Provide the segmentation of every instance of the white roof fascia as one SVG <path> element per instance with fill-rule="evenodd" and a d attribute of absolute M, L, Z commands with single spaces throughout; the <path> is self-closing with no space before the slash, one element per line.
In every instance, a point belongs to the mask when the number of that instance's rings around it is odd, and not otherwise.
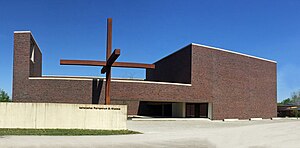
<path fill-rule="evenodd" d="M 237 52 L 228 50 L 226 49 L 219 48 L 205 45 L 200 44 L 196 43 L 192 43 L 192 45 L 203 47 L 204 47 L 217 50 L 226 52 L 230 53 L 244 56 L 248 57 L 262 60 L 270 62 L 277 63 L 276 61 L 271 60 L 267 59 L 254 56 L 250 55 Z"/>
<path fill-rule="evenodd" d="M 123 80 L 114 79 L 110 80 L 113 82 L 117 82 L 132 83 L 137 83 L 154 84 L 158 84 L 171 85 L 188 86 L 193 86 L 190 84 L 178 83 L 164 82 L 148 81 L 132 80 Z M 93 78 L 89 78 L 79 77 L 78 78 L 72 77 L 74 78 L 70 77 L 29 77 L 30 80 L 42 80 L 40 79 L 47 80 L 76 80 L 85 81 L 89 81 L 93 80 Z M 106 81 L 104 78 L 103 81 Z"/>

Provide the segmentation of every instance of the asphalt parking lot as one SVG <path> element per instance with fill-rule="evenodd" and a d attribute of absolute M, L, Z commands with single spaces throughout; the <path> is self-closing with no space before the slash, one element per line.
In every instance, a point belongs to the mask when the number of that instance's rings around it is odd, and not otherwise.
<path fill-rule="evenodd" d="M 231 148 L 235 147 L 244 148 L 280 148 L 284 147 L 295 148 L 300 148 L 300 120 L 282 119 L 278 120 L 245 121 L 224 122 L 222 121 L 136 121 L 128 120 L 128 129 L 142 132 L 144 134 L 109 136 L 5 136 L 0 138 L 0 147 L 80 147 L 192 147 L 215 148 Z"/>

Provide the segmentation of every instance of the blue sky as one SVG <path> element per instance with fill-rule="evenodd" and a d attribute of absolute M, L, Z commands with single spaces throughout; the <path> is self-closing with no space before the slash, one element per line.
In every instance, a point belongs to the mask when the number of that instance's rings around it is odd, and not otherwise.
<path fill-rule="evenodd" d="M 278 101 L 290 96 L 291 92 L 300 90 L 300 62 L 299 58 L 300 52 L 300 1 L 294 0 L 284 1 L 268 0 L 217 1 L 185 0 L 181 1 L 169 0 L 140 0 L 136 1 L 114 0 L 107 1 L 93 0 L 64 0 L 14 1 L 0 0 L 0 87 L 11 94 L 12 84 L 13 42 L 13 30 L 31 30 L 43 53 L 43 75 L 68 75 L 99 76 L 100 67 L 62 66 L 58 65 L 61 58 L 70 59 L 88 59 L 105 60 L 106 18 L 113 17 L 113 48 L 121 48 L 121 55 L 118 60 L 126 61 L 152 63 L 159 59 L 192 42 L 218 47 L 277 61 L 278 83 Z M 113 77 L 129 77 L 144 78 L 145 70 L 123 69 L 115 68 L 112 73 Z"/>

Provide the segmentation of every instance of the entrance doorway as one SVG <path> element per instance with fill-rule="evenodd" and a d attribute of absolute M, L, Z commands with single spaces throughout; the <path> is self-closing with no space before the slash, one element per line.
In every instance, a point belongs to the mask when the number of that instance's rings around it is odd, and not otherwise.
<path fill-rule="evenodd" d="M 145 101 L 141 101 L 139 105 L 138 114 L 139 115 L 145 116 L 160 117 L 172 117 L 172 103 L 170 102 L 157 102 Z"/>
<path fill-rule="evenodd" d="M 191 118 L 208 118 L 208 103 L 186 103 L 186 117 Z"/>

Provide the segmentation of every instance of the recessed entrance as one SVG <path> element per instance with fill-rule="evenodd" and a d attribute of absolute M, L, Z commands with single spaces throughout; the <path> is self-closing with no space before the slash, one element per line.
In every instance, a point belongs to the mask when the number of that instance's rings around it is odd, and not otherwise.
<path fill-rule="evenodd" d="M 157 117 L 171 117 L 180 118 L 184 117 L 191 118 L 210 118 L 211 120 L 211 105 L 208 104 L 210 103 L 194 103 L 174 102 L 159 102 L 145 101 L 141 101 L 139 104 L 138 115 L 144 116 Z"/>
<path fill-rule="evenodd" d="M 141 101 L 139 105 L 139 107 L 138 114 L 144 116 L 161 117 L 172 117 L 172 103 L 170 102 L 155 102 L 145 101 Z"/>
<path fill-rule="evenodd" d="M 208 103 L 186 103 L 186 117 L 191 118 L 208 118 Z"/>

